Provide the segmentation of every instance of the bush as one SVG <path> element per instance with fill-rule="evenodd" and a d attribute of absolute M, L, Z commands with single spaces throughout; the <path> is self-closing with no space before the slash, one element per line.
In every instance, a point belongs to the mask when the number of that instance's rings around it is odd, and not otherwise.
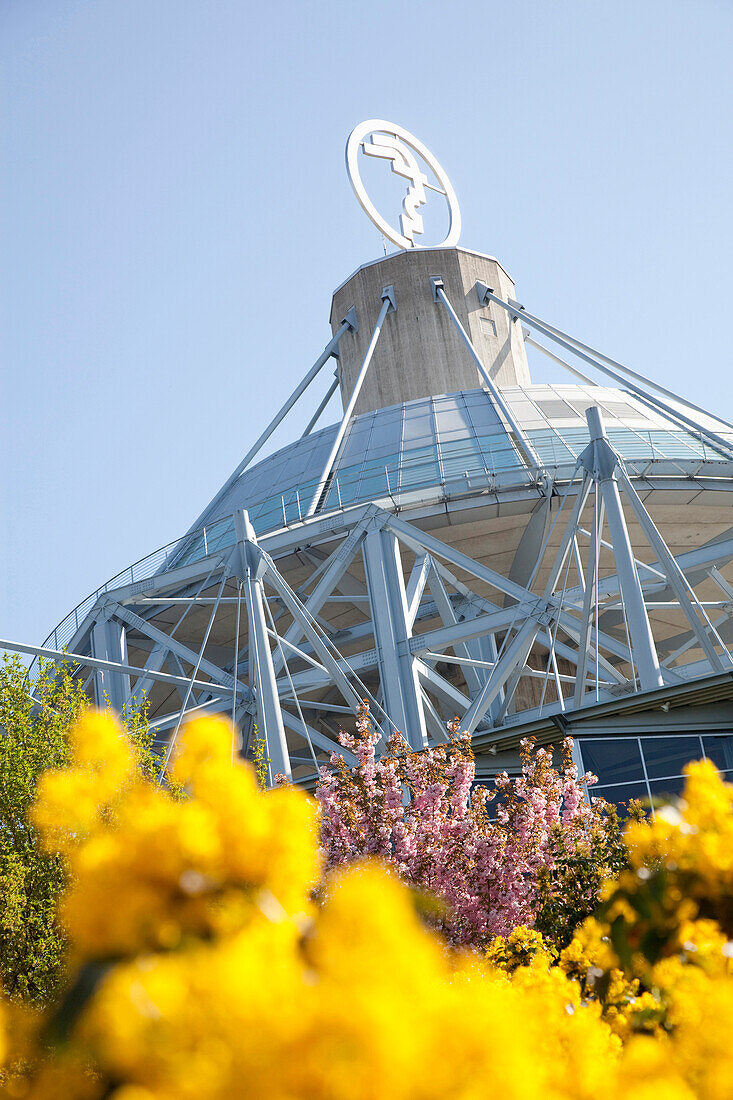
<path fill-rule="evenodd" d="M 343 1100 L 477 1098 L 496 1093 L 510 1100 L 589 1100 L 600 1095 L 724 1100 L 733 1079 L 733 991 L 726 931 L 709 913 L 726 914 L 731 898 L 729 833 L 733 825 L 733 793 L 708 766 L 693 766 L 678 816 L 629 827 L 629 869 L 604 887 L 604 907 L 580 927 L 556 966 L 537 932 L 515 930 L 486 957 L 464 948 L 450 949 L 419 920 L 411 895 L 388 864 L 375 858 L 337 871 L 321 904 L 313 899 L 319 868 L 317 804 L 293 787 L 263 793 L 252 770 L 231 760 L 231 728 L 212 718 L 189 725 L 172 768 L 183 798 L 144 780 L 136 770 L 134 750 L 109 715 L 84 714 L 73 732 L 71 767 L 46 772 L 32 816 L 47 852 L 66 857 L 72 872 L 60 912 L 73 949 L 68 985 L 39 1018 L 6 1004 L 4 1096 L 46 1100 L 222 1100 L 232 1097 Z M 614 930 L 622 917 L 625 942 Z"/>
<path fill-rule="evenodd" d="M 572 740 L 562 742 L 560 768 L 553 767 L 551 751 L 535 748 L 531 739 L 521 742 L 522 774 L 513 780 L 503 773 L 493 781 L 493 791 L 485 786 L 474 787 L 475 765 L 470 736 L 459 732 L 457 722 L 450 726 L 447 744 L 418 752 L 411 751 L 401 736 L 392 737 L 386 753 L 376 760 L 379 735 L 372 727 L 366 705 L 359 715 L 356 735 L 340 733 L 341 744 L 356 754 L 359 764 L 351 770 L 342 756 L 332 755 L 331 768 L 323 768 L 316 794 L 322 809 L 322 845 L 327 870 L 376 854 L 411 888 L 438 898 L 443 909 L 432 907 L 433 921 L 452 943 L 482 948 L 498 935 L 506 937 L 517 927 L 536 927 L 559 949 L 568 943 L 576 926 L 595 908 L 602 880 L 622 868 L 625 858 L 616 811 L 601 799 L 589 800 L 588 787 L 597 780 L 591 775 L 579 776 L 572 759 Z"/>
<path fill-rule="evenodd" d="M 41 661 L 35 681 L 28 681 L 27 671 L 18 657 L 6 655 L 0 667 L 0 981 L 7 996 L 43 1005 L 58 987 L 64 962 L 65 938 L 57 920 L 57 906 L 66 882 L 66 865 L 62 854 L 43 847 L 30 811 L 36 796 L 39 779 L 46 769 L 62 769 L 70 763 L 70 732 L 80 715 L 90 707 L 81 682 L 69 675 L 67 668 Z M 156 782 L 160 765 L 152 752 L 145 707 L 131 707 L 123 717 L 140 772 Z"/>

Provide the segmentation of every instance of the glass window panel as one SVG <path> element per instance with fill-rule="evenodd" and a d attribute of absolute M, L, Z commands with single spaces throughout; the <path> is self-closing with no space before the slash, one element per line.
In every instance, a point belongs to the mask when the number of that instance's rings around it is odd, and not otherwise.
<path fill-rule="evenodd" d="M 439 442 L 462 440 L 463 441 L 471 441 L 475 438 L 475 434 L 471 426 L 465 426 L 457 430 L 446 431 L 442 429 L 439 432 Z"/>
<path fill-rule="evenodd" d="M 361 422 L 357 421 L 352 423 L 347 434 L 347 438 L 363 440 L 367 439 L 371 434 L 373 426 L 372 418 L 368 418 Z"/>
<path fill-rule="evenodd" d="M 517 398 L 513 397 L 508 399 L 508 404 L 510 409 L 519 419 L 523 419 L 527 417 L 536 417 L 542 413 L 542 406 L 523 398 Z M 493 405 L 490 400 L 487 396 L 486 404 L 493 409 Z M 506 393 L 503 390 L 505 398 Z"/>
<path fill-rule="evenodd" d="M 680 794 L 684 786 L 685 780 L 683 777 L 673 777 L 671 778 L 656 780 L 650 780 L 650 790 L 655 803 L 659 800 L 663 802 L 667 798 L 673 799 Z"/>
<path fill-rule="evenodd" d="M 564 442 L 568 444 L 572 449 L 579 453 L 588 445 L 589 435 L 587 426 L 580 428 L 562 426 L 558 433 Z"/>
<path fill-rule="evenodd" d="M 333 480 L 329 489 L 324 506 L 324 510 L 329 510 L 339 508 L 339 500 L 342 505 L 354 503 L 357 498 L 356 494 L 358 485 L 358 481 L 354 481 L 350 483 L 343 481 L 338 477 Z"/>
<path fill-rule="evenodd" d="M 370 441 L 370 453 L 373 449 L 388 446 L 396 453 L 399 449 L 400 431 L 401 422 L 393 419 L 385 422 L 378 418 L 374 423 Z"/>
<path fill-rule="evenodd" d="M 434 484 L 439 481 L 439 476 L 435 450 L 431 448 L 416 448 L 415 450 L 403 454 L 400 470 L 400 486 L 405 487 L 414 487 L 418 485 Z"/>
<path fill-rule="evenodd" d="M 441 458 L 445 477 L 449 478 L 468 473 L 483 471 L 484 467 L 484 461 L 476 445 L 466 446 L 466 440 L 453 443 L 443 443 L 440 448 Z"/>
<path fill-rule="evenodd" d="M 576 383 L 565 383 L 559 384 L 548 384 L 544 389 L 547 395 L 566 399 L 573 398 L 582 398 L 593 397 L 594 393 L 589 393 L 588 387 L 580 385 Z"/>
<path fill-rule="evenodd" d="M 347 447 L 361 451 L 365 448 L 372 433 L 372 422 L 366 424 L 356 425 L 352 424 L 347 433 L 345 441 Z"/>
<path fill-rule="evenodd" d="M 470 431 L 471 423 L 467 408 L 455 406 L 449 407 L 438 405 L 436 401 L 435 414 L 438 433 L 442 438 L 443 433 L 459 431 L 463 433 Z"/>
<path fill-rule="evenodd" d="M 628 816 L 628 804 L 633 798 L 643 802 L 649 798 L 645 782 L 641 782 L 620 784 L 613 786 L 594 786 L 590 788 L 590 797 L 601 797 L 616 806 L 622 819 Z"/>
<path fill-rule="evenodd" d="M 577 419 L 581 414 L 564 401 L 558 400 L 542 400 L 537 402 L 541 412 L 549 418 Z"/>
<path fill-rule="evenodd" d="M 702 738 L 705 754 L 719 769 L 725 771 L 733 768 L 733 736 L 714 736 L 710 735 Z"/>
<path fill-rule="evenodd" d="M 357 498 L 358 488 L 361 472 L 361 466 L 352 466 L 344 468 L 339 468 L 332 482 L 328 497 L 328 503 L 334 507 L 338 507 L 339 495 L 342 503 L 348 502 L 352 504 Z"/>
<path fill-rule="evenodd" d="M 376 422 L 383 423 L 401 423 L 403 416 L 403 412 L 402 405 L 397 405 L 377 410 L 373 415 Z"/>
<path fill-rule="evenodd" d="M 590 407 L 601 404 L 596 398 L 585 394 L 575 398 L 567 397 L 568 404 L 580 415 L 585 419 L 586 410 Z M 603 410 L 607 412 L 607 406 L 603 404 Z"/>
<path fill-rule="evenodd" d="M 699 737 L 695 736 L 642 738 L 642 749 L 649 779 L 656 779 L 664 777 L 681 775 L 684 766 L 691 761 L 702 758 L 702 749 Z"/>
<path fill-rule="evenodd" d="M 204 551 L 204 545 L 203 534 L 199 534 L 186 549 L 179 560 L 181 564 L 184 564 L 195 561 L 205 556 Z"/>
<path fill-rule="evenodd" d="M 400 485 L 400 489 L 406 489 L 430 486 L 437 483 L 438 479 L 437 467 L 422 464 L 407 471 L 403 470 Z"/>
<path fill-rule="evenodd" d="M 669 431 L 653 430 L 643 434 L 648 436 L 656 449 L 661 452 L 664 456 L 688 458 L 695 456 L 702 456 L 703 452 L 701 445 L 694 437 L 684 433 L 676 433 Z"/>
<path fill-rule="evenodd" d="M 366 440 L 355 438 L 350 438 L 342 448 L 340 454 L 337 465 L 337 470 L 356 469 L 360 469 L 365 455 L 367 451 Z"/>
<path fill-rule="evenodd" d="M 395 440 L 391 440 L 380 445 L 375 445 L 372 438 L 368 448 L 368 454 L 370 461 L 373 460 L 382 465 L 392 457 L 396 462 L 399 452 L 399 443 L 395 444 Z"/>
<path fill-rule="evenodd" d="M 470 419 L 472 424 L 476 430 L 485 432 L 487 429 L 492 428 L 504 431 L 503 426 L 496 410 L 487 396 L 482 404 L 471 407 L 469 411 Z"/>
<path fill-rule="evenodd" d="M 539 412 L 535 410 L 533 413 L 516 418 L 523 429 L 527 431 L 531 430 L 538 431 L 547 431 L 550 427 L 549 421 L 545 418 L 541 416 Z"/>
<path fill-rule="evenodd" d="M 296 483 L 305 474 L 309 472 L 309 464 L 305 456 L 297 453 L 290 455 L 283 468 L 281 476 L 277 482 L 288 488 Z M 270 485 L 270 489 L 272 489 L 273 482 L 271 480 Z"/>
<path fill-rule="evenodd" d="M 388 489 L 388 482 L 384 467 L 380 469 L 374 470 L 363 474 L 359 484 L 358 495 L 358 499 L 370 499 L 377 496 L 384 496 Z M 396 486 L 396 477 L 393 481 L 390 477 L 390 486 L 393 490 Z"/>
<path fill-rule="evenodd" d="M 625 419 L 629 416 L 639 417 L 639 410 L 628 402 L 605 400 L 597 403 L 602 406 L 603 410 L 611 415 L 621 419 Z"/>
<path fill-rule="evenodd" d="M 354 418 L 351 423 L 350 432 L 353 434 L 367 434 L 371 432 L 376 418 L 374 413 L 366 413 Z"/>
<path fill-rule="evenodd" d="M 233 521 L 229 516 L 227 518 L 212 525 L 207 525 L 206 530 L 206 543 L 209 554 L 214 550 L 224 547 L 232 542 L 233 525 Z"/>
<path fill-rule="evenodd" d="M 414 440 L 423 441 L 434 438 L 433 420 L 432 415 L 406 415 L 403 427 L 403 440 L 405 445 Z"/>
<path fill-rule="evenodd" d="M 484 461 L 487 469 L 493 472 L 520 466 L 522 462 L 510 440 L 505 436 L 479 437 L 479 442 Z"/>
<path fill-rule="evenodd" d="M 594 773 L 602 784 L 628 782 L 643 782 L 644 776 L 642 761 L 637 739 L 620 739 L 584 740 L 580 744 L 584 768 Z"/>
<path fill-rule="evenodd" d="M 642 432 L 638 433 L 632 432 L 626 429 L 616 429 L 610 428 L 607 433 L 610 441 L 624 458 L 652 458 L 658 455 L 654 450 L 652 443 L 647 434 Z"/>
<path fill-rule="evenodd" d="M 541 460 L 549 465 L 564 462 L 576 457 L 576 453 L 569 448 L 556 433 L 548 432 L 528 431 L 527 435 Z"/>

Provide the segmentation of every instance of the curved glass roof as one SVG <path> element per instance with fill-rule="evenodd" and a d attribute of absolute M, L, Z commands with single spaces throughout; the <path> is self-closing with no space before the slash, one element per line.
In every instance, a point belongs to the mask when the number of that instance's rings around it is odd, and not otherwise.
<path fill-rule="evenodd" d="M 528 466 L 512 442 L 488 391 L 478 389 L 417 400 L 354 417 L 338 454 L 323 511 L 394 494 L 468 479 L 489 477 L 515 469 L 521 482 Z M 503 388 L 502 394 L 544 466 L 555 467 L 572 463 L 589 441 L 584 411 L 595 403 L 601 407 L 610 441 L 625 459 L 722 459 L 721 454 L 691 431 L 684 430 L 622 389 L 577 385 L 534 385 Z M 299 520 L 308 511 L 338 428 L 335 424 L 287 446 L 243 473 L 207 519 L 208 525 L 240 508 L 247 508 L 258 534 Z M 710 416 L 709 425 L 733 441 L 733 434 Z"/>
<path fill-rule="evenodd" d="M 422 399 L 354 417 L 336 460 L 323 511 L 393 495 L 425 490 L 427 497 L 469 494 L 499 484 L 507 488 L 536 484 L 537 470 L 530 470 L 511 440 L 488 392 L 478 389 Z M 575 385 L 535 385 L 502 388 L 502 393 L 543 466 L 570 478 L 576 458 L 589 442 L 584 412 L 589 405 L 601 406 L 610 442 L 638 475 L 651 462 L 664 460 L 664 474 L 691 476 L 702 462 L 725 463 L 720 477 L 730 477 L 731 460 L 692 431 L 681 429 L 671 420 L 621 389 Z M 189 533 L 123 571 L 87 597 L 55 629 L 45 643 L 58 649 L 72 638 L 101 593 L 203 557 L 235 543 L 232 512 L 246 507 L 259 535 L 293 523 L 307 513 L 337 431 L 334 424 L 281 449 L 242 473 L 206 520 L 206 526 Z M 695 413 L 695 419 L 733 444 L 732 429 L 712 417 Z"/>

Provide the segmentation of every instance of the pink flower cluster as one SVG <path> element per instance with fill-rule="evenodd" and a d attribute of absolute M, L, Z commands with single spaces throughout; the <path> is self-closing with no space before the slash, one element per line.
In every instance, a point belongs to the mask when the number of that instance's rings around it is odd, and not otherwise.
<path fill-rule="evenodd" d="M 497 935 L 507 936 L 518 925 L 532 926 L 536 915 L 538 875 L 543 868 L 551 869 L 559 846 L 589 845 L 596 812 L 586 797 L 586 787 L 596 780 L 590 774 L 580 777 L 572 760 L 572 741 L 563 742 L 561 769 L 554 769 L 550 752 L 522 742 L 522 774 L 512 780 L 505 773 L 496 777 L 493 792 L 482 786 L 472 788 L 476 770 L 469 735 L 459 732 L 457 720 L 449 725 L 447 744 L 414 753 L 399 734 L 392 738 L 384 755 L 376 759 L 377 740 L 366 704 L 360 713 L 355 734 L 340 733 L 340 743 L 356 755 L 358 763 L 352 771 L 340 755 L 333 753 L 330 768 L 322 768 L 316 795 L 321 805 L 321 840 L 327 869 L 368 856 L 378 856 L 409 885 L 438 897 L 446 906 L 441 928 L 453 944 L 483 946 Z"/>

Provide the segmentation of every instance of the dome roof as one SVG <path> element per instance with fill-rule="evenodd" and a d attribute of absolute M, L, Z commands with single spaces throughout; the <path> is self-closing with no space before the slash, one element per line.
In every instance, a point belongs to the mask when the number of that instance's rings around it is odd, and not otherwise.
<path fill-rule="evenodd" d="M 525 484 L 536 479 L 509 435 L 489 393 L 480 388 L 416 400 L 353 417 L 339 453 L 322 511 L 430 487 L 447 486 L 456 491 L 484 488 L 499 476 L 502 484 Z M 670 460 L 679 472 L 689 473 L 689 461 L 726 459 L 709 444 L 621 389 L 593 386 L 545 385 L 503 387 L 502 394 L 535 451 L 541 466 L 553 470 L 573 465 L 589 439 L 584 410 L 595 404 L 602 409 L 609 439 L 621 456 L 630 463 Z M 242 473 L 207 518 L 208 525 L 245 507 L 259 535 L 294 522 L 307 514 L 337 430 L 335 424 L 288 445 Z M 709 416 L 709 426 L 724 435 L 729 431 Z"/>

